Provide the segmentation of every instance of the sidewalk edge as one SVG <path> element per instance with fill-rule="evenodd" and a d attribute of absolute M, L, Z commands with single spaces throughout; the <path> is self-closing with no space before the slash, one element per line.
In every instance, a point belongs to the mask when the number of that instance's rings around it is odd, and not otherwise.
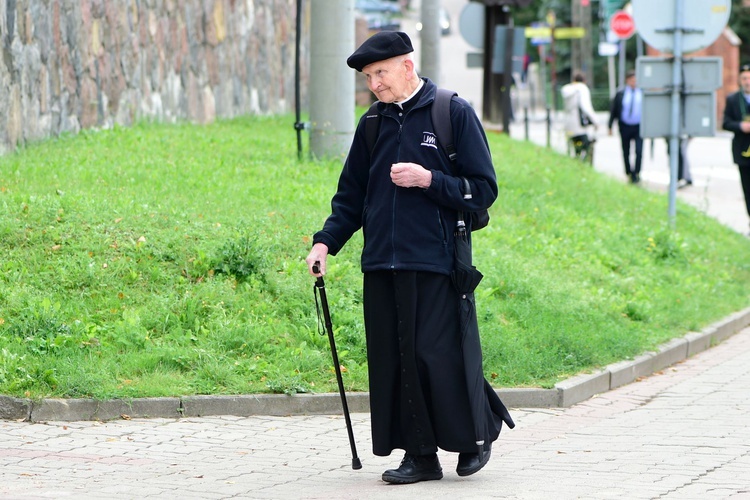
<path fill-rule="evenodd" d="M 107 420 L 139 418 L 175 418 L 223 415 L 246 416 L 262 415 L 282 416 L 343 413 L 339 394 L 335 393 L 282 395 L 276 394 L 200 396 L 189 396 L 169 398 L 143 398 L 127 400 L 123 399 L 100 401 L 92 399 L 44 399 L 39 401 L 0 395 L 0 420 L 13 420 L 29 422 Z M 750 306 L 697 332 L 692 332 L 663 344 L 657 351 L 644 354 L 633 359 L 615 363 L 592 373 L 580 374 L 558 383 L 553 389 L 529 388 L 500 388 L 495 391 L 509 408 L 539 408 L 568 407 L 602 393 L 633 382 L 713 347 L 750 325 Z M 347 405 L 352 413 L 369 412 L 369 392 L 347 393 Z"/>

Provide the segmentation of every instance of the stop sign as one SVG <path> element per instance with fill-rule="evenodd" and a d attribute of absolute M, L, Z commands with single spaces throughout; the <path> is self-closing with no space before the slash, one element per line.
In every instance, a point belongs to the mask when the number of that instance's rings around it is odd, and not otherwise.
<path fill-rule="evenodd" d="M 635 33 L 635 24 L 631 15 L 624 11 L 618 10 L 610 17 L 610 28 L 617 37 L 621 39 L 628 39 Z"/>

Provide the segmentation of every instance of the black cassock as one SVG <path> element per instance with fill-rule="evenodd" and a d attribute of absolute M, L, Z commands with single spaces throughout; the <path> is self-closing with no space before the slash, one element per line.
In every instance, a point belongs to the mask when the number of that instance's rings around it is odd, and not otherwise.
<path fill-rule="evenodd" d="M 436 452 L 438 448 L 453 452 L 477 452 L 477 440 L 467 381 L 459 320 L 459 294 L 448 276 L 433 273 L 408 271 L 364 273 L 364 315 L 367 338 L 373 454 L 386 457 L 395 449 L 402 449 L 409 453 L 420 455 Z M 514 424 L 504 406 L 489 385 L 485 383 L 485 399 L 480 406 L 484 408 L 484 438 L 490 442 L 496 440 L 504 422 L 512 428 Z M 481 350 L 477 362 L 481 365 Z"/>

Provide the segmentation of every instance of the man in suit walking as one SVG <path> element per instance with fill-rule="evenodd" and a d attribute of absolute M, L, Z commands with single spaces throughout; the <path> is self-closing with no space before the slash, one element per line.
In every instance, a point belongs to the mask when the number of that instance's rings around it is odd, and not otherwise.
<path fill-rule="evenodd" d="M 733 161 L 738 165 L 748 215 L 750 216 L 750 64 L 743 64 L 740 69 L 740 90 L 728 96 L 725 103 L 723 122 L 723 128 L 734 133 L 732 144 Z"/>
<path fill-rule="evenodd" d="M 636 87 L 636 76 L 634 70 L 626 72 L 626 86 L 616 93 L 611 106 L 608 126 L 610 135 L 612 135 L 612 127 L 615 120 L 617 120 L 621 141 L 625 170 L 626 174 L 634 184 L 639 182 L 642 160 L 643 140 L 640 134 L 640 129 L 642 102 L 642 90 Z M 635 166 L 631 167 L 630 154 L 631 142 L 635 141 Z"/>

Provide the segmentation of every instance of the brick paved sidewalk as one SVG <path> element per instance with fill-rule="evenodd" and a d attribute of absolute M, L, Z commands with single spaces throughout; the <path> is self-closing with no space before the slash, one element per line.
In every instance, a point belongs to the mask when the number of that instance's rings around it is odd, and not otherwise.
<path fill-rule="evenodd" d="M 460 478 L 455 474 L 456 454 L 440 453 L 445 475 L 443 480 L 404 486 L 389 485 L 379 480 L 383 470 L 397 465 L 402 456 L 374 457 L 371 453 L 368 414 L 357 413 L 352 416 L 362 470 L 353 471 L 344 420 L 340 416 L 266 417 L 218 417 L 54 423 L 0 422 L 0 499 L 66 498 L 101 499 L 160 498 L 339 499 L 400 498 L 463 499 L 486 498 L 560 499 L 573 498 L 662 498 L 687 499 L 750 498 L 750 329 L 745 329 L 716 347 L 654 375 L 565 409 L 513 409 L 517 426 L 514 430 L 503 430 L 487 468 L 472 477 Z"/>

